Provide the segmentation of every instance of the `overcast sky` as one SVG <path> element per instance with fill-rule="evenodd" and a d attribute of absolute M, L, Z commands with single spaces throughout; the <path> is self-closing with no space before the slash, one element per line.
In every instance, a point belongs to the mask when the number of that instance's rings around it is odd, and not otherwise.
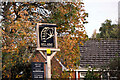
<path fill-rule="evenodd" d="M 89 16 L 88 16 L 87 20 L 89 23 L 85 25 L 86 31 L 89 37 L 91 37 L 94 30 L 95 30 L 96 28 L 97 32 L 99 32 L 99 28 L 101 27 L 101 23 L 102 23 L 107 19 L 113 20 L 112 21 L 112 23 L 117 23 L 118 19 L 118 3 L 120 0 L 83 0 L 85 7 L 85 9 Z"/>
<path fill-rule="evenodd" d="M 89 15 L 87 19 L 88 23 L 89 24 L 85 24 L 86 31 L 89 37 L 91 37 L 93 33 L 94 30 L 96 29 L 98 33 L 99 31 L 100 26 L 101 28 L 101 23 L 102 23 L 107 19 L 113 20 L 112 21 L 113 23 L 117 23 L 118 19 L 118 3 L 120 0 L 84 0 L 82 1 L 86 4 L 83 5 L 85 5 L 85 9 L 88 14 Z"/>

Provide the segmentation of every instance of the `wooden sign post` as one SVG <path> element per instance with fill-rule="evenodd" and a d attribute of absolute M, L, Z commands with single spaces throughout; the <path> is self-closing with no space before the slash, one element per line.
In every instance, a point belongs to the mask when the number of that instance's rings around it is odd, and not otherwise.
<path fill-rule="evenodd" d="M 51 60 L 56 53 L 58 51 L 60 51 L 60 49 L 58 49 L 57 40 L 57 34 L 56 29 L 57 25 L 55 24 L 43 23 L 39 23 L 38 22 L 36 31 L 37 35 L 37 50 L 39 50 L 39 51 L 46 60 L 47 64 L 46 65 L 46 78 L 52 79 L 51 78 Z"/>

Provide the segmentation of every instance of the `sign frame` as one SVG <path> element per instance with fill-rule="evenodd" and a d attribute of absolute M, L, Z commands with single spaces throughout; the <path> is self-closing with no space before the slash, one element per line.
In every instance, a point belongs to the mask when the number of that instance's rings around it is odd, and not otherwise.
<path fill-rule="evenodd" d="M 50 49 L 52 51 L 60 51 L 60 49 L 58 49 L 57 40 L 57 34 L 56 29 L 57 25 L 56 24 L 44 23 L 37 23 L 36 31 L 37 35 L 37 50 L 42 50 L 47 51 L 45 50 Z M 40 33 L 39 29 L 40 25 L 41 27 L 45 26 L 44 27 L 54 26 L 55 29 L 54 34 L 55 34 L 54 37 L 55 37 L 54 42 L 54 47 L 50 48 L 52 47 L 48 48 L 50 47 L 41 47 L 40 44 L 40 40 L 39 33 L 40 35 L 39 31 Z"/>
<path fill-rule="evenodd" d="M 47 80 L 48 77 L 50 80 L 51 80 L 51 60 L 53 57 L 57 52 L 58 51 L 60 51 L 60 49 L 58 49 L 57 40 L 57 34 L 56 29 L 57 25 L 56 24 L 44 23 L 37 23 L 36 29 L 37 39 L 37 46 L 36 51 L 37 49 L 46 60 L 47 64 L 46 65 L 46 80 Z M 47 40 L 50 44 L 50 42 L 52 43 L 54 40 L 54 44 L 53 43 L 54 47 L 49 46 L 51 47 L 47 47 L 50 45 L 47 46 Z M 44 42 L 46 47 L 42 47 L 41 48 L 40 43 L 41 39 L 42 40 L 43 44 Z M 54 38 L 52 38 L 52 39 L 53 41 L 52 42 L 48 39 L 51 39 L 51 37 L 49 36 L 53 36 L 53 33 L 54 33 Z M 39 37 L 42 35 L 42 32 L 47 32 L 45 33 L 44 34 L 42 38 Z M 50 29 L 49 27 L 54 27 L 54 29 L 50 28 L 52 29 L 50 31 Z M 43 27 L 42 29 L 39 28 L 40 26 Z M 40 31 L 38 30 L 41 30 L 41 33 L 39 34 Z M 47 27 L 49 28 L 43 28 L 45 27 Z M 54 30 L 54 32 L 51 32 L 53 31 Z"/>

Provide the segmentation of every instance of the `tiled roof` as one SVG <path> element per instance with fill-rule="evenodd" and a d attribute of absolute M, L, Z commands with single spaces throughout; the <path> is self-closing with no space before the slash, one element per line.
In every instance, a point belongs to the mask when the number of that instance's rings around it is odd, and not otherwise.
<path fill-rule="evenodd" d="M 115 57 L 116 57 L 116 55 L 117 53 L 120 57 L 120 39 L 91 39 L 89 40 L 85 42 L 84 41 L 84 45 L 80 45 L 80 52 L 81 56 L 80 65 L 82 67 L 86 67 L 88 65 L 92 67 L 98 67 L 106 64 L 110 62 L 109 61 Z"/>

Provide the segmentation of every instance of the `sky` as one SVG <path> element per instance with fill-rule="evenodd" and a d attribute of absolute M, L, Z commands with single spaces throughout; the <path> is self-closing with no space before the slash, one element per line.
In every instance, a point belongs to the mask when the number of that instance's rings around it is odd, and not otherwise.
<path fill-rule="evenodd" d="M 86 12 L 88 13 L 88 18 L 87 19 L 88 23 L 86 24 L 85 25 L 86 30 L 87 34 L 89 37 L 89 39 L 92 35 L 95 29 L 97 30 L 97 33 L 99 33 L 99 28 L 101 27 L 101 23 L 105 23 L 103 22 L 107 19 L 112 20 L 112 24 L 117 24 L 118 22 L 118 3 L 120 0 L 83 0 Z"/>

